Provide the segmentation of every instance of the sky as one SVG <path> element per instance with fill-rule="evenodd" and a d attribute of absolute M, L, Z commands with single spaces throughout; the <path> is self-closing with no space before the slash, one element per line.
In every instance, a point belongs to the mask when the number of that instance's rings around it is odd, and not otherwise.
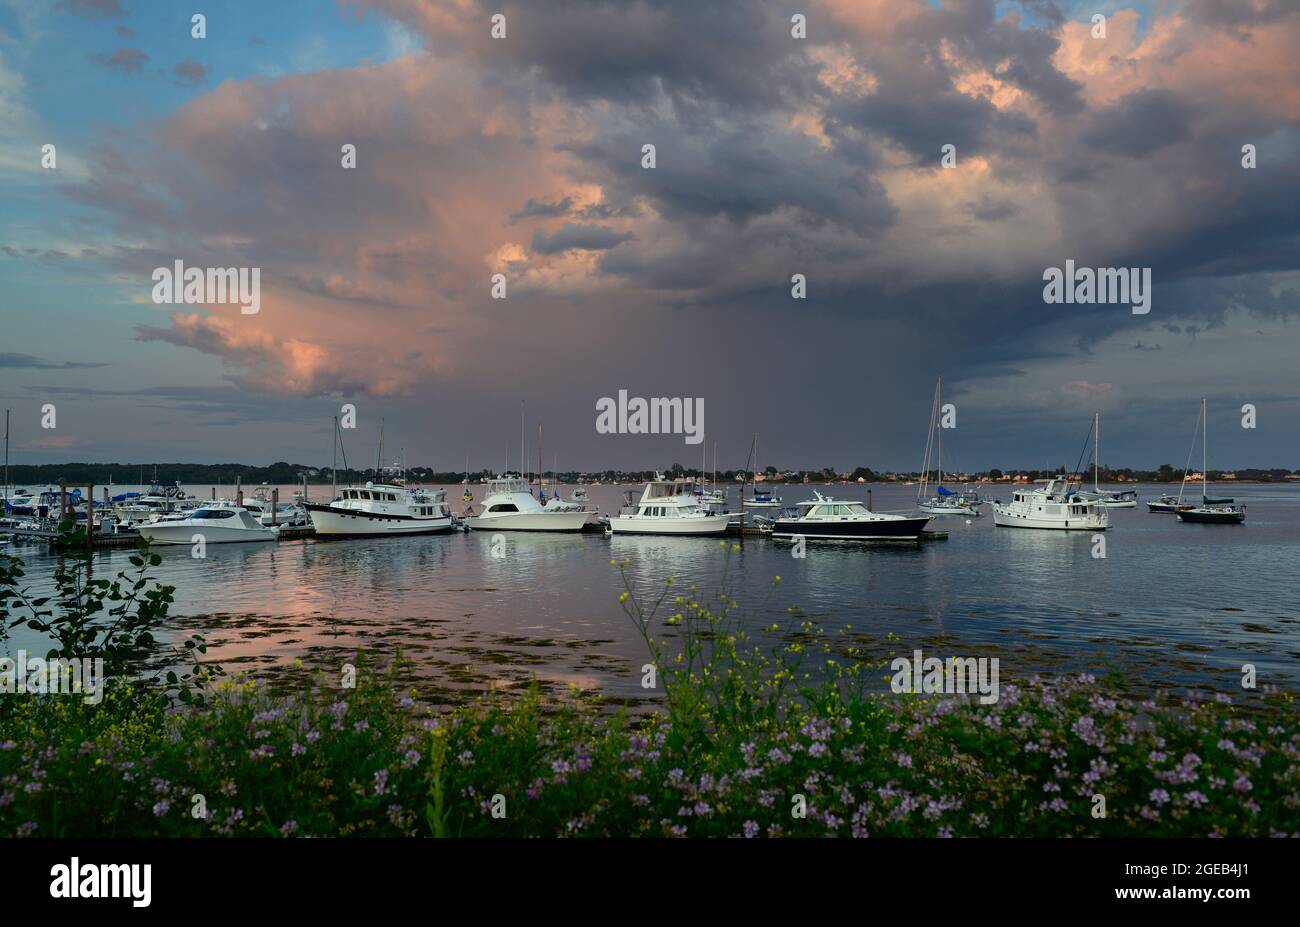
<path fill-rule="evenodd" d="M 741 467 L 757 432 L 762 467 L 920 469 L 937 379 L 957 427 L 945 433 L 945 466 L 966 469 L 1072 465 L 1098 411 L 1104 465 L 1184 464 L 1203 395 L 1209 401 L 1212 468 L 1300 466 L 1300 5 L 1290 0 L 1022 0 L 802 0 L 795 5 L 749 0 L 526 0 L 291 0 L 178 4 L 161 0 L 0 0 L 0 406 L 12 410 L 12 461 L 329 463 L 334 415 L 353 405 L 357 427 L 344 433 L 350 460 L 373 460 L 382 419 L 387 452 L 436 469 L 519 467 L 522 404 L 529 458 L 536 460 L 538 425 L 547 469 L 653 468 L 678 463 Z M 673 435 L 603 434 L 597 428 L 597 402 L 620 395 L 704 400 L 704 445 Z M 228 302 L 156 303 L 154 271 L 184 265 L 259 269 L 259 312 Z M 1045 270 L 1073 266 L 1150 269 L 1151 305 L 1045 302 Z"/>

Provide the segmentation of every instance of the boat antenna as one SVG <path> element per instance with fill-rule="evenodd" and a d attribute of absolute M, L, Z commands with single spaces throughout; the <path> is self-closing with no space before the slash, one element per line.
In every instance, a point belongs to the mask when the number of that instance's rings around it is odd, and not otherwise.
<path fill-rule="evenodd" d="M 376 471 L 376 481 L 382 480 L 382 462 L 384 438 L 384 419 L 381 417 L 381 426 Z"/>

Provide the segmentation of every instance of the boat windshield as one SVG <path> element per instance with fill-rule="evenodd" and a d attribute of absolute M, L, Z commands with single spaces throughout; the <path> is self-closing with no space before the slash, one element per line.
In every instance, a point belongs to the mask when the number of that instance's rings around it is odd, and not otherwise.
<path fill-rule="evenodd" d="M 198 509 L 190 516 L 195 519 L 213 520 L 230 518 L 235 515 L 234 509 Z"/>

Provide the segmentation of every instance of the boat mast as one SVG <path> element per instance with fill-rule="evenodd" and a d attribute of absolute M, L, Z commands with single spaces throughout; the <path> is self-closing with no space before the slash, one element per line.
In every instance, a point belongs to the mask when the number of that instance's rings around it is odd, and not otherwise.
<path fill-rule="evenodd" d="M 384 438 L 384 419 L 381 417 L 381 429 L 379 443 L 376 472 L 376 481 L 382 481 L 382 462 Z"/>
<path fill-rule="evenodd" d="M 7 511 L 7 504 L 9 488 L 9 436 L 10 410 L 6 409 L 5 426 L 5 446 L 4 469 L 4 499 L 5 505 L 4 507 Z"/>
<path fill-rule="evenodd" d="M 1205 505 L 1208 494 L 1207 482 L 1208 476 L 1208 421 L 1206 400 L 1203 396 L 1202 403 L 1202 427 L 1203 449 L 1203 464 L 1202 468 L 1203 484 L 1203 495 L 1202 504 Z"/>
<path fill-rule="evenodd" d="M 1099 411 L 1095 412 L 1094 457 L 1094 488 L 1099 494 Z"/>
<path fill-rule="evenodd" d="M 936 468 L 936 472 L 938 479 L 937 486 L 941 487 L 943 482 L 942 459 L 942 423 L 940 420 L 938 431 L 938 455 Z M 937 385 L 936 396 L 937 411 L 942 411 L 942 401 L 941 390 L 942 378 L 939 377 Z"/>
<path fill-rule="evenodd" d="M 332 500 L 337 498 L 337 459 L 339 440 L 339 420 L 337 414 L 333 418 L 332 451 Z"/>

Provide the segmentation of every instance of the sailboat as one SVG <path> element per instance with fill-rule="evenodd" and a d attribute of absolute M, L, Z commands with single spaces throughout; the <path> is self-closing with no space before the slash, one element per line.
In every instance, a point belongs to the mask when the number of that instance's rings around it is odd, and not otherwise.
<path fill-rule="evenodd" d="M 932 515 L 954 515 L 979 516 L 982 502 L 978 497 L 948 489 L 943 484 L 942 455 L 942 429 L 939 425 L 939 418 L 942 405 L 941 391 L 942 379 L 938 379 L 934 398 L 921 479 L 918 491 L 918 509 Z M 926 498 L 929 482 L 931 451 L 936 449 L 936 433 L 937 437 L 937 450 L 935 462 L 936 482 L 936 496 Z"/>
<path fill-rule="evenodd" d="M 1231 498 L 1210 498 L 1207 491 L 1208 487 L 1208 419 L 1206 401 L 1203 397 L 1201 411 L 1201 425 L 1203 449 L 1202 479 L 1203 487 L 1201 506 L 1179 511 L 1178 516 L 1180 521 L 1192 523 L 1215 524 L 1243 524 L 1246 516 L 1245 506 L 1236 506 Z"/>
<path fill-rule="evenodd" d="M 745 508 L 780 508 L 784 505 L 782 498 L 778 496 L 773 496 L 771 490 L 754 485 L 752 498 L 742 500 Z M 758 478 L 757 432 L 753 440 L 755 484 Z"/>
<path fill-rule="evenodd" d="M 1094 418 L 1094 489 L 1092 493 L 1103 504 L 1109 507 L 1120 508 L 1136 508 L 1138 500 L 1136 490 L 1104 491 L 1099 488 L 1099 412 L 1096 412 Z"/>

